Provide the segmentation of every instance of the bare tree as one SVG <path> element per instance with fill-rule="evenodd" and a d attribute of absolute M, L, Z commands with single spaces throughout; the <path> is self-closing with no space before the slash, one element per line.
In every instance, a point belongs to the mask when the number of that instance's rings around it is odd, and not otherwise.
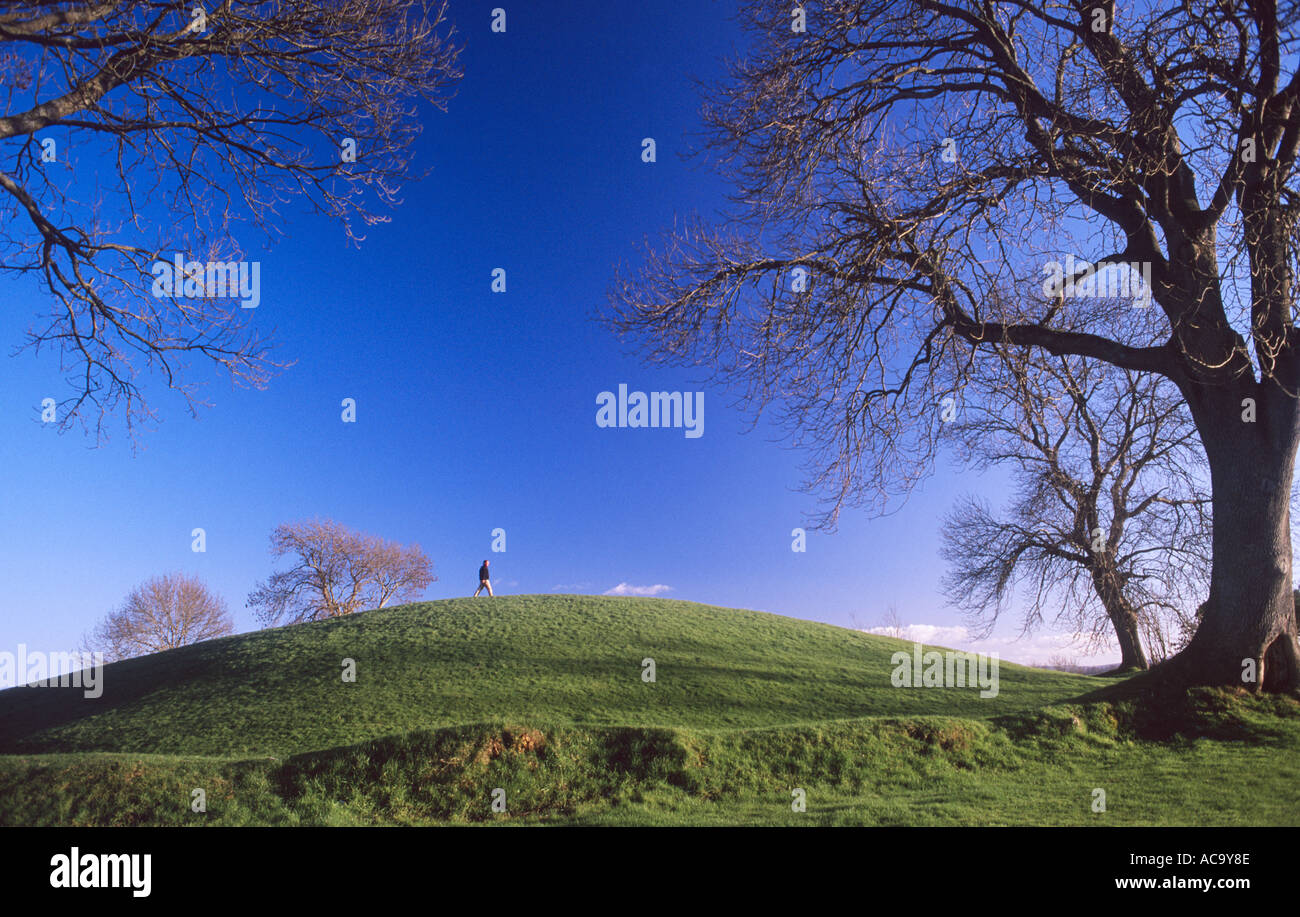
<path fill-rule="evenodd" d="M 736 194 L 729 214 L 713 226 L 695 218 L 650 248 L 639 270 L 621 271 L 612 293 L 611 325 L 642 343 L 648 359 L 708 366 L 757 412 L 771 407 L 809 457 L 808 487 L 827 496 L 829 526 L 842 505 L 878 505 L 931 469 L 939 438 L 939 402 L 960 395 L 977 350 L 1010 344 L 1096 360 L 1169 379 L 1187 402 L 1208 459 L 1212 483 L 1213 561 L 1209 607 L 1193 641 L 1157 675 L 1174 683 L 1242 685 L 1243 659 L 1256 660 L 1259 690 L 1300 686 L 1300 652 L 1292 614 L 1288 502 L 1300 429 L 1300 355 L 1294 323 L 1300 204 L 1295 186 L 1300 134 L 1300 77 L 1295 72 L 1297 4 L 1171 0 L 1135 6 L 1085 0 L 1046 4 L 1032 0 L 810 0 L 797 8 L 760 4 L 743 13 L 754 39 L 704 107 L 708 148 Z M 1124 315 L 1093 308 L 1099 263 L 1132 265 L 1122 276 L 1144 278 L 1132 297 L 1160 318 L 1145 339 L 1126 339 Z"/>
<path fill-rule="evenodd" d="M 894 638 L 903 639 L 907 627 L 901 621 L 896 605 L 890 603 L 887 608 L 881 624 L 875 631 Z"/>
<path fill-rule="evenodd" d="M 346 528 L 331 519 L 279 525 L 271 534 L 271 552 L 274 557 L 295 556 L 294 565 L 288 570 L 276 572 L 252 591 L 247 602 L 265 625 L 311 621 L 351 614 L 362 609 L 381 608 L 394 599 L 413 600 L 434 581 L 431 561 L 417 545 L 404 546 Z"/>
<path fill-rule="evenodd" d="M 383 608 L 392 600 L 409 600 L 415 598 L 437 578 L 432 575 L 432 563 L 418 545 L 403 545 L 372 536 L 365 539 L 365 550 L 373 586 L 369 599 L 375 608 Z"/>
<path fill-rule="evenodd" d="M 230 634 L 235 630 L 226 602 L 211 591 L 199 578 L 179 573 L 172 573 L 150 579 L 130 592 L 121 608 L 109 613 L 84 642 L 86 650 L 103 652 L 105 659 L 110 661 L 163 651 Z"/>
<path fill-rule="evenodd" d="M 248 324 L 247 300 L 231 298 L 229 266 L 244 263 L 241 222 L 267 238 L 276 236 L 283 202 L 300 195 L 357 241 L 357 227 L 387 220 L 372 208 L 396 203 L 399 186 L 411 173 L 411 144 L 420 129 L 414 106 L 421 98 L 441 108 L 458 73 L 458 53 L 445 22 L 445 7 L 420 0 L 222 0 L 204 5 L 165 0 L 0 2 L 0 271 L 34 277 L 51 298 L 53 310 L 29 329 L 26 347 L 57 351 L 73 392 L 58 408 L 61 428 L 78 420 L 104 437 L 106 415 L 121 406 L 128 426 L 157 416 L 142 397 L 140 375 L 147 371 L 184 395 L 192 413 L 201 402 L 187 362 L 197 357 L 241 384 L 261 387 L 282 364 L 270 359 L 268 340 Z M 184 276 L 170 276 L 176 258 Z"/>
<path fill-rule="evenodd" d="M 1082 673 L 1086 671 L 1085 667 L 1079 664 L 1077 658 L 1068 656 L 1061 654 L 1055 654 L 1050 656 L 1046 664 L 1038 667 L 1052 670 L 1076 673 Z"/>
<path fill-rule="evenodd" d="M 982 467 L 1007 463 L 1014 468 L 1014 496 L 1004 515 L 995 514 L 984 499 L 967 497 L 945 518 L 942 535 L 949 568 L 944 590 L 986 636 L 1014 594 L 1023 598 L 1023 632 L 1033 631 L 1048 616 L 1078 632 L 1091 632 L 1095 643 L 1118 641 L 1122 668 L 1148 668 L 1147 643 L 1157 660 L 1166 657 L 1168 639 L 1208 592 L 1210 557 L 1209 481 L 1203 453 L 1185 405 L 1171 385 L 1157 376 L 1028 348 L 1008 348 L 980 361 L 964 394 L 972 404 L 951 423 L 964 459 Z"/>

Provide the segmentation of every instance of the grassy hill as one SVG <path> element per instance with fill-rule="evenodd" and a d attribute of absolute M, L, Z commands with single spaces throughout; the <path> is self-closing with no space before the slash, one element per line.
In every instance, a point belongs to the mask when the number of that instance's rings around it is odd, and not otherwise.
<path fill-rule="evenodd" d="M 998 697 L 981 699 L 977 688 L 894 688 L 890 656 L 911 644 L 781 616 L 669 600 L 578 596 L 518 596 L 429 602 L 227 638 L 107 666 L 102 697 L 90 701 L 75 689 L 17 688 L 0 692 L 0 824 L 423 824 L 447 821 L 825 824 L 1295 824 L 1300 817 L 1300 718 L 1293 700 L 1199 692 L 1154 719 L 1139 701 L 1098 695 L 1116 681 L 1001 664 Z M 1091 811 L 1098 786 L 1110 796 L 1106 814 Z M 193 789 L 206 792 L 207 812 L 190 811 Z M 491 811 L 492 792 L 506 791 L 507 813 Z M 656 682 L 642 681 L 642 659 L 655 661 Z M 341 680 L 344 658 L 355 661 L 356 683 Z M 791 808 L 796 790 L 807 797 L 807 812 Z"/>
<path fill-rule="evenodd" d="M 867 716 L 940 714 L 981 718 L 1032 709 L 1081 694 L 1105 681 L 1002 664 L 998 697 L 981 699 L 978 689 L 908 690 L 892 688 L 890 654 L 911 644 L 799 619 L 664 599 L 579 596 L 515 596 L 492 599 L 456 599 L 383 609 L 334 620 L 239 635 L 110 665 L 104 670 L 104 696 L 90 701 L 71 689 L 21 688 L 0 692 L 0 753 L 91 750 L 210 755 L 281 755 L 342 745 L 396 733 L 486 721 L 723 728 L 818 722 Z M 344 658 L 356 661 L 356 683 L 342 682 Z M 642 660 L 655 660 L 656 682 L 642 681 Z"/>

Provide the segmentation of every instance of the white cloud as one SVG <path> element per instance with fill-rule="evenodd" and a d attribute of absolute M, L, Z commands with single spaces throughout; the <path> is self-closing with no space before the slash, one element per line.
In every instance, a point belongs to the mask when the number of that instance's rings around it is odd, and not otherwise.
<path fill-rule="evenodd" d="M 635 586 L 622 582 L 602 594 L 609 596 L 654 596 L 671 590 L 670 586 L 659 584 L 647 586 Z"/>
<path fill-rule="evenodd" d="M 921 624 L 902 626 L 900 635 L 902 639 L 961 650 L 985 653 L 997 652 L 1002 660 L 1026 665 L 1047 663 L 1052 656 L 1062 656 L 1076 660 L 1081 665 L 1119 664 L 1120 660 L 1115 650 L 1104 647 L 1086 652 L 1086 635 L 1042 632 L 1026 637 L 991 636 L 983 639 L 973 639 L 967 627 Z M 879 626 L 861 629 L 867 633 L 894 636 L 890 628 Z"/>
<path fill-rule="evenodd" d="M 556 584 L 552 586 L 552 592 L 581 592 L 593 588 L 594 584 L 590 582 L 580 582 L 582 583 L 564 584 Z"/>

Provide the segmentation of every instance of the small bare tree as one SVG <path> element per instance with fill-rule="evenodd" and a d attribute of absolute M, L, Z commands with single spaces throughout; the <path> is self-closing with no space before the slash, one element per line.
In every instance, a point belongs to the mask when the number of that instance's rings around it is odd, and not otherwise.
<path fill-rule="evenodd" d="M 279 525 L 271 535 L 271 554 L 277 558 L 291 554 L 297 559 L 290 569 L 274 573 L 250 593 L 248 603 L 266 627 L 281 623 L 297 623 L 347 615 L 363 609 L 383 607 L 393 600 L 413 600 L 436 579 L 432 572 L 432 562 L 418 545 L 402 545 L 352 530 L 331 519 Z"/>
<path fill-rule="evenodd" d="M 1147 669 L 1150 659 L 1169 655 L 1168 643 L 1209 589 L 1211 534 L 1208 472 L 1192 419 L 1176 389 L 1156 376 L 1027 348 L 1005 348 L 975 365 L 969 385 L 970 403 L 950 424 L 965 460 L 982 467 L 1009 463 L 1014 469 L 1015 496 L 1005 514 L 996 514 L 984 500 L 968 496 L 944 519 L 944 555 L 951 566 L 944 582 L 948 596 L 987 635 L 1013 594 L 1021 597 L 1026 633 L 1043 624 L 1045 613 L 1077 632 L 1091 633 L 1095 644 L 1117 640 L 1123 668 Z"/>
<path fill-rule="evenodd" d="M 1085 671 L 1085 668 L 1079 664 L 1077 658 L 1059 654 L 1053 654 L 1049 658 L 1046 664 L 1040 667 L 1052 670 L 1067 672 L 1081 673 Z"/>
<path fill-rule="evenodd" d="M 123 659 L 179 647 L 233 633 L 233 621 L 225 602 L 196 577 L 177 572 L 150 579 L 130 592 L 121 608 L 109 613 L 84 642 L 85 650 L 103 652 L 106 660 Z"/>
<path fill-rule="evenodd" d="M 903 638 L 907 627 L 901 621 L 896 605 L 891 603 L 887 608 L 881 624 L 877 630 L 878 634 L 883 630 L 884 635 L 899 639 Z"/>
<path fill-rule="evenodd" d="M 358 240 L 356 226 L 386 221 L 373 207 L 395 205 L 400 182 L 412 177 L 411 146 L 420 129 L 414 105 L 422 99 L 442 109 L 458 72 L 458 54 L 445 23 L 445 5 L 424 0 L 333 0 L 326 2 L 227 0 L 198 4 L 153 0 L 110 2 L 32 0 L 0 4 L 0 271 L 34 278 L 51 299 L 52 312 L 28 331 L 27 347 L 56 351 L 73 389 L 57 411 L 61 428 L 77 420 L 103 436 L 106 413 L 122 407 L 127 425 L 156 416 L 141 396 L 139 375 L 147 370 L 184 395 L 192 413 L 200 403 L 185 362 L 194 357 L 225 372 L 234 382 L 260 387 L 281 364 L 271 361 L 266 338 L 248 327 L 249 312 L 227 296 L 225 267 L 242 258 L 239 224 L 272 238 L 282 223 L 281 205 L 295 195 L 342 224 L 349 239 Z M 175 256 L 183 259 L 185 275 L 162 287 L 156 284 Z"/>

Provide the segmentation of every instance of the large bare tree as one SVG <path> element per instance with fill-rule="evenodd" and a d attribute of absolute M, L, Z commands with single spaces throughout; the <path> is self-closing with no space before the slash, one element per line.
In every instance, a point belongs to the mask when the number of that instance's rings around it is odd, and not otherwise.
<path fill-rule="evenodd" d="M 948 0 L 813 0 L 797 5 L 758 3 L 743 14 L 754 40 L 705 103 L 707 147 L 736 194 L 727 219 L 689 222 L 650 248 L 640 269 L 621 273 L 612 295 L 614 327 L 643 343 L 648 358 L 710 365 L 759 409 L 772 404 L 810 456 L 809 486 L 825 492 L 834 511 L 905 489 L 930 467 L 939 437 L 938 401 L 959 396 L 975 349 L 999 345 L 1027 346 L 1166 377 L 1186 399 L 1207 456 L 1212 484 L 1213 562 L 1208 610 L 1190 645 L 1154 673 L 1163 681 L 1209 684 L 1290 690 L 1300 684 L 1300 654 L 1291 607 L 1291 554 L 1288 503 L 1300 426 L 1300 365 L 1295 322 L 1300 112 L 1295 2 L 1182 0 L 1123 6 L 1092 0 Z M 1067 318 L 1091 295 L 1089 270 L 1060 270 L 1072 260 L 1134 264 L 1163 320 L 1147 340 L 1129 341 L 1105 320 L 1077 330 Z"/>
<path fill-rule="evenodd" d="M 197 577 L 179 573 L 171 573 L 149 579 L 129 593 L 122 607 L 109 613 L 84 641 L 86 650 L 103 652 L 106 660 L 113 661 L 175 648 L 233 633 L 234 624 L 225 601 L 214 593 Z"/>
<path fill-rule="evenodd" d="M 274 557 L 292 556 L 294 560 L 290 569 L 275 572 L 249 594 L 248 605 L 265 625 L 297 623 L 347 615 L 363 609 L 382 608 L 391 601 L 416 599 L 435 579 L 431 561 L 418 545 L 402 545 L 350 529 L 336 521 L 325 519 L 279 525 L 271 534 L 271 552 Z"/>
<path fill-rule="evenodd" d="M 386 219 L 375 207 L 394 204 L 401 181 L 412 177 L 412 142 L 420 129 L 415 106 L 421 99 L 442 108 L 460 71 L 443 4 L 414 0 L 221 0 L 184 4 L 168 0 L 28 0 L 0 5 L 0 271 L 32 279 L 51 302 L 51 312 L 31 325 L 26 346 L 55 351 L 73 389 L 55 413 L 62 427 L 79 421 L 103 437 L 106 418 L 119 408 L 128 426 L 156 416 L 140 389 L 146 372 L 184 395 L 192 413 L 198 404 L 195 361 L 217 368 L 237 383 L 260 386 L 283 364 L 271 358 L 268 337 L 250 325 L 250 298 L 230 298 L 225 270 L 246 260 L 251 235 L 274 238 L 283 222 L 283 205 L 297 196 L 342 225 L 349 239 L 360 239 L 358 228 Z M 185 276 L 156 283 L 178 257 Z"/>
<path fill-rule="evenodd" d="M 1014 494 L 1003 512 L 994 512 L 986 498 L 964 497 L 944 520 L 942 535 L 948 567 L 946 593 L 986 635 L 1015 596 L 1020 599 L 1025 633 L 1050 619 L 1092 636 L 1094 642 L 1118 643 L 1122 668 L 1146 669 L 1151 655 L 1159 662 L 1190 621 L 1208 589 L 1211 558 L 1208 482 L 1203 453 L 1184 402 L 1170 383 L 1157 376 L 1030 348 L 1006 348 L 980 362 L 965 391 L 969 406 L 956 413 L 952 425 L 964 459 L 982 467 L 1005 465 L 1012 468 Z"/>

